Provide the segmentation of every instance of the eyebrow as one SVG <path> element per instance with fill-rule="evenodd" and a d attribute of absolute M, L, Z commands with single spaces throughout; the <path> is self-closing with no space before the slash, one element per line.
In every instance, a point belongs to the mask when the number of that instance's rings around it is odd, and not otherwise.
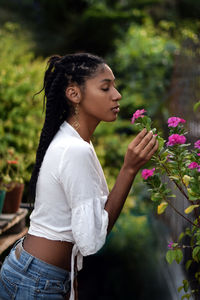
<path fill-rule="evenodd" d="M 115 80 L 115 77 L 113 80 L 109 79 L 104 79 L 100 81 L 102 82 L 111 82 Z"/>

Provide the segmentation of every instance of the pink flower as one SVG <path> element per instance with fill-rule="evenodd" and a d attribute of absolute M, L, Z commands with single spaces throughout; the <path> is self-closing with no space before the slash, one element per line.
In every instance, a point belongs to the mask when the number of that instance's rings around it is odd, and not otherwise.
<path fill-rule="evenodd" d="M 168 247 L 169 249 L 173 249 L 173 242 L 169 242 Z"/>
<path fill-rule="evenodd" d="M 198 156 L 200 156 L 200 153 L 197 153 Z"/>
<path fill-rule="evenodd" d="M 151 169 L 146 169 L 142 170 L 142 176 L 144 180 L 145 178 L 145 180 L 154 175 L 155 168 Z"/>
<path fill-rule="evenodd" d="M 179 123 L 185 123 L 186 121 L 185 120 L 178 117 L 170 117 L 168 120 L 168 127 L 177 127 Z"/>
<path fill-rule="evenodd" d="M 186 140 L 185 136 L 177 134 L 171 134 L 173 135 L 169 136 L 167 144 L 167 146 L 173 146 L 177 144 L 183 144 L 187 141 Z"/>
<path fill-rule="evenodd" d="M 195 148 L 200 149 L 200 140 L 197 140 L 194 145 Z"/>
<path fill-rule="evenodd" d="M 198 166 L 198 163 L 194 162 L 191 162 L 188 166 L 189 169 L 194 169 L 199 167 L 200 168 L 199 164 Z"/>
<path fill-rule="evenodd" d="M 140 117 L 143 118 L 144 117 L 143 113 L 147 111 L 143 109 L 141 110 L 136 110 L 136 111 L 133 115 L 131 119 L 131 123 L 134 124 L 135 120 Z"/>

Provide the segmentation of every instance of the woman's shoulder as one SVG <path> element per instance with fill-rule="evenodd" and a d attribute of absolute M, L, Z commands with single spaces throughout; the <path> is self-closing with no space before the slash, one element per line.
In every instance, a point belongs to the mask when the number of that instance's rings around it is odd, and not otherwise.
<path fill-rule="evenodd" d="M 73 140 L 68 146 L 65 151 L 68 156 L 69 154 L 71 158 L 76 159 L 83 158 L 84 156 L 85 160 L 87 158 L 92 158 L 93 156 L 93 150 L 91 145 L 87 142 L 86 141 L 74 138 Z"/>

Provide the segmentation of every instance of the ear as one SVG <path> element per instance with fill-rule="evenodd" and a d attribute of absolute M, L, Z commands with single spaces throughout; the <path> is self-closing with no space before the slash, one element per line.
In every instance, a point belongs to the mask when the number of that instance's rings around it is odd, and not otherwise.
<path fill-rule="evenodd" d="M 71 85 L 67 87 L 65 93 L 67 98 L 75 104 L 79 103 L 81 99 L 81 91 L 78 85 L 72 84 Z"/>

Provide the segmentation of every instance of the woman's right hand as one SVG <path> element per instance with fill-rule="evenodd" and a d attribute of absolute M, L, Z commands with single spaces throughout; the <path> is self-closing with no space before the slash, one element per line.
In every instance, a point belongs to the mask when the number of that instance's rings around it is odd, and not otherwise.
<path fill-rule="evenodd" d="M 124 159 L 124 163 L 120 171 L 115 184 L 108 197 L 105 207 L 109 215 L 109 219 L 108 232 L 110 232 L 120 213 L 127 197 L 134 180 L 135 176 L 140 168 L 147 162 L 158 149 L 158 142 L 152 132 L 148 132 L 144 128 L 132 141 L 129 145 L 127 152 Z"/>
<path fill-rule="evenodd" d="M 137 173 L 141 167 L 149 161 L 158 148 L 158 142 L 155 137 L 151 131 L 149 132 L 145 129 L 143 129 L 132 141 L 129 145 L 128 148 L 127 152 L 124 159 L 124 168 L 134 173 Z"/>

